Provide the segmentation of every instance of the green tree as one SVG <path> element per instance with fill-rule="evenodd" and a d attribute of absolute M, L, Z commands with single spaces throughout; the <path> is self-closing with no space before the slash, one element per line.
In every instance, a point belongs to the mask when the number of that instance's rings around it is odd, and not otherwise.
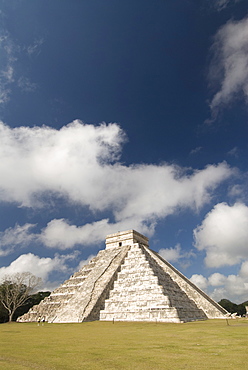
<path fill-rule="evenodd" d="M 219 303 L 221 306 L 225 308 L 228 312 L 232 313 L 236 313 L 238 309 L 238 305 L 234 303 L 227 299 L 222 299 Z"/>
<path fill-rule="evenodd" d="M 5 309 L 7 310 L 9 322 L 13 321 L 13 316 L 17 309 L 25 304 L 28 299 L 33 291 L 40 285 L 41 279 L 28 272 L 24 272 L 22 273 L 18 273 L 11 275 L 5 276 L 2 280 L 0 287 L 0 302 Z"/>
<path fill-rule="evenodd" d="M 222 299 L 219 303 L 221 306 L 225 308 L 228 312 L 232 313 L 236 313 L 241 316 L 245 315 L 246 313 L 246 308 L 244 308 L 248 305 L 248 301 L 244 302 L 240 304 L 236 304 L 232 302 L 227 299 Z"/>

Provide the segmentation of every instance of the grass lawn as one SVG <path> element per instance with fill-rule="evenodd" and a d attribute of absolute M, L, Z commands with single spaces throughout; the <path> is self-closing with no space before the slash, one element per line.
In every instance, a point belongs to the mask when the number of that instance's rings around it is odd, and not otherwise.
<path fill-rule="evenodd" d="M 242 319 L 228 320 L 229 326 L 226 320 L 212 320 L 181 324 L 114 322 L 93 322 L 78 324 L 47 324 L 38 326 L 34 323 L 12 323 L 0 324 L 0 369 L 6 370 L 43 369 L 88 369 L 128 369 L 132 370 L 147 369 L 151 370 L 168 369 L 248 369 L 248 320 Z"/>

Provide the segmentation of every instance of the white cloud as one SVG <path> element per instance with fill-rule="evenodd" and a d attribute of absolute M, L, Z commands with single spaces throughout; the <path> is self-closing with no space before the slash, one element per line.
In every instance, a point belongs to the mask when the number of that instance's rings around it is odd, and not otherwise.
<path fill-rule="evenodd" d="M 219 203 L 206 216 L 201 225 L 194 229 L 195 245 L 198 250 L 206 250 L 206 255 L 205 262 L 208 267 L 218 267 L 226 265 L 234 265 L 247 258 L 248 258 L 248 207 L 242 203 L 237 203 L 232 206 L 230 206 L 225 203 Z"/>
<path fill-rule="evenodd" d="M 181 248 L 180 244 L 178 244 L 173 248 L 164 248 L 160 249 L 158 253 L 166 260 L 170 262 L 178 262 L 180 258 L 182 258 L 183 257 Z"/>
<path fill-rule="evenodd" d="M 0 232 L 0 256 L 5 256 L 10 254 L 18 247 L 24 247 L 30 244 L 33 248 L 37 243 L 41 243 L 47 247 L 52 248 L 56 248 L 62 250 L 72 248 L 79 244 L 84 247 L 101 242 L 105 239 L 106 235 L 121 230 L 125 230 L 133 228 L 143 233 L 148 236 L 152 235 L 154 231 L 154 224 L 151 222 L 148 227 L 142 220 L 128 219 L 120 222 L 110 223 L 108 219 L 103 219 L 99 221 L 88 223 L 82 226 L 71 225 L 66 219 L 54 219 L 49 222 L 46 227 L 43 228 L 40 233 L 33 233 L 32 230 L 36 225 L 30 224 L 25 224 L 21 226 L 17 224 L 14 228 L 9 228 L 2 232 Z"/>
<path fill-rule="evenodd" d="M 32 224 L 26 224 L 22 226 L 16 224 L 15 227 L 6 229 L 4 232 L 0 232 L 0 256 L 5 256 L 9 254 L 18 246 L 24 247 L 30 243 L 35 239 L 35 235 L 30 232 L 30 230 L 36 225 Z"/>
<path fill-rule="evenodd" d="M 248 289 L 248 272 L 246 269 L 246 275 L 242 275 L 242 267 L 240 273 L 236 275 L 230 275 L 226 276 L 219 273 L 215 273 L 211 275 L 208 279 L 201 275 L 194 275 L 189 279 L 200 288 L 209 294 L 214 300 L 219 301 L 222 299 L 228 299 L 235 303 L 241 303 L 247 301 Z M 247 269 L 248 264 L 246 260 L 245 265 Z"/>
<path fill-rule="evenodd" d="M 115 172 L 109 163 L 117 158 L 123 138 L 123 133 L 117 125 L 108 125 L 103 124 L 97 127 L 90 125 L 84 125 L 76 121 L 58 131 L 47 127 L 21 127 L 13 129 L 1 124 L 0 129 L 1 138 L 0 153 L 1 161 L 0 165 L 1 173 L 0 186 L 1 190 L 0 199 L 7 201 L 19 202 L 27 206 L 37 206 L 37 195 L 47 192 L 56 192 L 75 201 L 91 206 L 97 209 L 102 209 L 111 201 L 111 197 L 105 186 L 111 186 L 111 181 L 107 181 L 107 176 Z M 19 184 L 14 182 L 19 180 Z"/>
<path fill-rule="evenodd" d="M 208 281 L 209 279 L 209 284 L 212 286 L 221 286 L 225 284 L 227 279 L 223 274 L 218 273 L 214 273 L 209 277 Z"/>
<path fill-rule="evenodd" d="M 78 227 L 74 225 L 70 225 L 66 220 L 62 219 L 53 219 L 43 230 L 40 236 L 41 241 L 47 246 L 53 248 L 65 249 L 74 247 L 75 243 L 76 244 L 88 245 L 103 241 L 106 234 L 110 233 L 111 225 L 108 224 L 108 220 L 106 219 L 88 224 Z"/>
<path fill-rule="evenodd" d="M 171 263 L 178 263 L 181 267 L 181 268 L 185 269 L 189 267 L 191 263 L 191 257 L 195 257 L 195 253 L 191 250 L 186 252 L 182 250 L 181 246 L 179 243 L 173 248 L 163 248 L 158 251 L 159 254 L 166 260 Z"/>
<path fill-rule="evenodd" d="M 190 155 L 194 155 L 200 153 L 198 152 L 202 151 L 203 148 L 201 147 L 196 147 L 196 148 L 191 150 L 190 153 Z"/>
<path fill-rule="evenodd" d="M 2 35 L 0 35 L 0 51 L 1 55 L 0 74 L 0 104 L 5 104 L 9 100 L 11 92 L 10 86 L 14 81 L 14 63 L 17 59 L 14 57 L 15 51 L 15 47 L 8 33 L 2 31 Z"/>
<path fill-rule="evenodd" d="M 240 303 L 247 300 L 248 290 L 248 279 L 246 278 L 242 278 L 241 276 L 237 275 L 228 275 L 226 281 L 224 288 L 228 297 L 231 297 L 234 302 Z M 213 293 L 214 298 L 215 296 L 216 298 L 219 293 L 219 289 L 215 289 Z M 242 300 L 238 302 L 237 301 L 237 299 Z"/>
<path fill-rule="evenodd" d="M 21 70 L 22 65 L 19 57 L 22 52 L 22 57 L 24 56 L 23 53 L 28 54 L 29 58 L 32 54 L 39 55 L 40 51 L 40 47 L 44 41 L 43 39 L 35 40 L 33 44 L 27 47 L 23 47 L 15 43 L 11 37 L 9 32 L 3 29 L 2 28 L 0 36 L 0 51 L 1 55 L 0 70 L 0 104 L 4 104 L 8 102 L 10 98 L 14 84 L 17 80 L 17 85 L 22 91 L 28 92 L 32 92 L 36 90 L 37 86 L 35 83 L 31 82 L 29 78 L 21 75 L 18 75 L 18 71 Z M 18 65 L 18 68 L 15 67 Z"/>
<path fill-rule="evenodd" d="M 5 70 L 2 70 L 1 73 L 1 78 L 2 78 L 7 82 L 5 83 L 10 83 L 14 81 L 13 74 L 14 74 L 14 70 L 12 66 L 10 65 L 8 65 Z"/>
<path fill-rule="evenodd" d="M 195 253 L 192 250 L 187 252 L 183 251 L 180 244 L 179 243 L 173 248 L 163 248 L 158 251 L 159 254 L 166 260 L 173 263 L 178 262 L 179 262 L 182 267 L 185 268 L 189 266 L 190 265 L 190 261 L 188 260 L 192 257 L 195 257 Z"/>
<path fill-rule="evenodd" d="M 235 197 L 237 199 L 244 197 L 245 198 L 246 189 L 244 189 L 244 186 L 239 184 L 234 184 L 236 185 L 231 186 L 228 191 L 228 196 L 231 197 Z"/>
<path fill-rule="evenodd" d="M 50 272 L 53 270 L 55 266 L 58 267 L 58 259 L 56 258 L 54 260 L 50 258 L 41 258 L 31 253 L 27 253 L 29 254 L 24 254 L 20 256 L 9 265 L 10 266 L 0 268 L 0 276 L 4 278 L 4 275 L 10 275 L 16 272 L 24 272 L 28 271 L 45 280 Z"/>
<path fill-rule="evenodd" d="M 228 104 L 241 95 L 248 103 L 248 18 L 238 21 L 230 21 L 222 27 L 219 30 L 215 36 L 215 39 L 212 48 L 214 54 L 210 70 L 209 77 L 210 83 L 218 85 L 218 90 L 211 102 L 210 106 L 214 117 L 218 114 L 218 110 L 224 105 Z"/>
<path fill-rule="evenodd" d="M 115 219 L 113 223 L 106 219 L 81 226 L 75 226 L 64 220 L 52 220 L 42 232 L 41 236 L 43 243 L 50 247 L 69 248 L 76 244 L 87 244 L 90 238 L 93 242 L 101 240 L 107 233 L 125 229 L 134 228 L 149 235 L 153 233 L 157 219 L 174 213 L 179 209 L 186 207 L 197 210 L 210 201 L 213 190 L 223 181 L 229 177 L 235 172 L 225 163 L 210 165 L 201 170 L 189 171 L 174 165 L 165 164 L 157 165 L 133 165 L 128 167 L 118 163 L 119 154 L 126 136 L 117 124 L 103 124 L 96 126 L 83 124 L 79 121 L 75 121 L 59 130 L 46 127 L 20 127 L 12 129 L 1 123 L 0 128 L 1 141 L 0 146 L 0 199 L 9 202 L 17 202 L 23 206 L 34 207 L 40 207 L 46 205 L 44 199 L 61 196 L 68 201 L 88 207 L 95 217 L 97 211 L 110 211 Z"/>
<path fill-rule="evenodd" d="M 11 90 L 5 87 L 7 86 L 4 86 L 1 82 L 0 80 L 0 104 L 4 104 L 5 103 L 9 100 L 10 91 Z"/>
<path fill-rule="evenodd" d="M 68 267 L 67 262 L 77 257 L 76 251 L 74 254 L 64 255 L 60 255 L 56 254 L 53 258 L 41 258 L 31 253 L 21 255 L 8 266 L 0 268 L 0 279 L 4 278 L 5 275 L 11 275 L 17 272 L 30 272 L 36 276 L 42 278 L 43 284 L 43 290 L 49 289 L 48 290 L 55 288 L 56 282 L 51 283 L 49 280 L 50 274 L 55 271 L 57 272 L 59 271 L 65 273 L 68 278 L 68 273 L 72 272 L 70 268 Z"/>
<path fill-rule="evenodd" d="M 231 149 L 227 154 L 233 157 L 238 158 L 239 156 L 239 151 L 237 147 L 235 147 Z"/>
<path fill-rule="evenodd" d="M 223 10 L 225 8 L 230 4 L 234 4 L 239 2 L 241 0 L 214 0 L 213 4 L 215 8 L 219 11 Z"/>
<path fill-rule="evenodd" d="M 240 274 L 241 276 L 247 278 L 248 280 L 248 260 L 244 262 L 243 262 L 240 269 Z"/>
<path fill-rule="evenodd" d="M 190 281 L 204 291 L 205 291 L 208 285 L 207 279 L 203 276 L 198 274 L 195 274 L 191 276 Z"/>

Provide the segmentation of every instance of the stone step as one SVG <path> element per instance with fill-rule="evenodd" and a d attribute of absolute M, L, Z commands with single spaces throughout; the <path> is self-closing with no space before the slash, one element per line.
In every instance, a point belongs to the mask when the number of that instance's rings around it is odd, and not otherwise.
<path fill-rule="evenodd" d="M 140 277 L 140 278 L 136 275 L 138 274 L 122 274 L 118 275 L 118 279 L 115 283 L 115 286 L 119 284 L 126 284 L 130 285 L 130 284 L 139 286 L 140 285 L 146 284 L 146 282 L 149 282 L 151 284 L 158 284 L 158 279 L 155 275 L 145 272 L 143 272 Z"/>
<path fill-rule="evenodd" d="M 137 310 L 122 312 L 106 312 L 100 314 L 100 320 L 112 321 L 113 319 L 116 321 L 157 321 L 159 315 L 159 321 L 163 321 L 164 320 L 167 322 L 180 322 L 181 320 L 179 319 L 177 311 L 173 308 L 169 308 L 165 309 L 161 309 L 163 310 L 158 309 L 150 310 L 145 309 L 143 310 Z"/>
<path fill-rule="evenodd" d="M 130 297 L 123 296 L 120 295 L 116 296 L 118 297 L 114 296 L 106 300 L 105 301 L 105 306 L 110 303 L 118 302 L 127 303 L 125 302 L 130 302 L 131 304 L 135 303 L 140 304 L 140 302 L 145 302 L 145 304 L 152 305 L 156 305 L 157 303 L 171 306 L 171 302 L 169 298 L 165 296 L 160 296 L 162 295 L 158 293 L 151 296 L 144 300 L 144 298 L 142 295 L 138 297 L 135 300 L 135 296 L 130 295 Z"/>
<path fill-rule="evenodd" d="M 173 322 L 191 321 L 196 319 L 200 320 L 209 317 L 221 317 L 219 306 L 196 287 L 185 277 L 156 253 L 149 249 L 146 238 L 136 232 L 130 231 L 109 235 L 106 241 L 106 249 L 99 252 L 90 262 L 75 273 L 48 297 L 37 306 L 33 307 L 27 314 L 23 315 L 23 321 L 31 321 L 36 320 L 38 316 L 45 316 L 49 322 L 79 322 L 90 320 L 150 321 Z M 143 241 L 139 245 L 136 241 Z"/>
<path fill-rule="evenodd" d="M 150 305 L 149 301 L 141 301 L 136 303 L 136 302 L 127 301 L 122 303 L 118 302 L 107 303 L 106 302 L 104 311 L 107 312 L 107 311 L 111 312 L 120 311 L 124 311 L 129 310 L 127 311 L 134 310 L 138 310 L 141 308 L 148 308 L 146 309 L 157 308 L 162 309 L 162 308 L 166 309 L 170 307 L 172 307 L 168 304 L 163 304 L 159 302 L 158 302 L 151 304 Z"/>
<path fill-rule="evenodd" d="M 136 254 L 134 255 L 130 254 L 126 257 L 125 262 L 126 264 L 133 263 L 135 263 L 133 262 L 140 264 L 138 263 L 142 263 L 147 262 L 147 260 L 144 254 Z"/>
<path fill-rule="evenodd" d="M 130 260 L 124 263 L 126 264 L 123 266 L 122 266 L 121 270 L 128 269 L 135 269 L 136 267 L 136 271 L 138 270 L 142 270 L 140 269 L 149 267 L 149 262 L 147 261 L 130 261 Z"/>

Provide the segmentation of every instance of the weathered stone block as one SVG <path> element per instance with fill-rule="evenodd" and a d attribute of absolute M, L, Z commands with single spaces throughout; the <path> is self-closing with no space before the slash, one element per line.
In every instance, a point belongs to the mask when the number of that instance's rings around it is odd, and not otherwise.
<path fill-rule="evenodd" d="M 79 271 L 74 274 L 39 304 L 30 309 L 28 313 L 19 318 L 18 321 L 36 321 L 40 315 L 50 322 L 78 322 L 94 320 L 141 321 L 179 322 L 225 317 L 226 311 L 192 283 L 182 274 L 155 252 L 149 249 L 147 238 L 133 230 L 109 235 L 106 239 L 106 249 L 101 251 L 85 266 Z"/>

